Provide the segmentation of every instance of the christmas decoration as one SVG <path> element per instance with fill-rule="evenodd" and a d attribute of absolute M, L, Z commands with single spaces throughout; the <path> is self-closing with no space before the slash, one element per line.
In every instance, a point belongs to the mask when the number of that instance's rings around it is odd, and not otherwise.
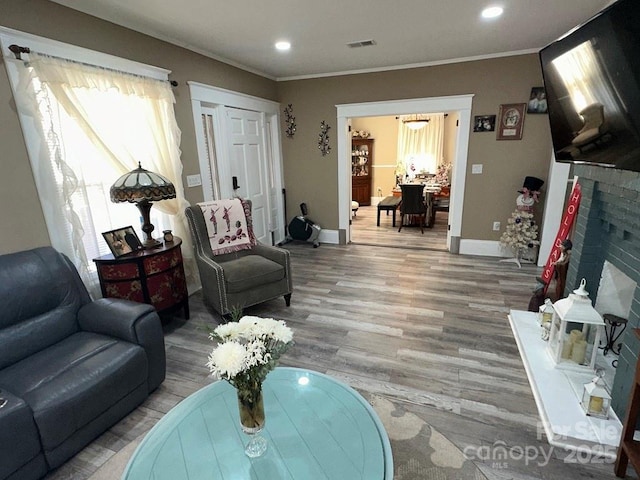
<path fill-rule="evenodd" d="M 520 260 L 525 252 L 541 243 L 537 240 L 538 234 L 538 227 L 534 219 L 533 214 L 527 211 L 523 211 L 516 209 L 507 221 L 507 226 L 500 239 L 500 244 L 511 249 L 516 259 Z"/>
<path fill-rule="evenodd" d="M 515 262 L 520 268 L 524 254 L 540 244 L 538 240 L 538 227 L 534 219 L 533 210 L 534 205 L 538 200 L 540 188 L 544 182 L 534 177 L 526 177 L 523 188 L 516 200 L 516 209 L 507 221 L 506 229 L 501 236 L 500 241 L 501 245 L 512 250 L 514 258 L 507 260 Z"/>
<path fill-rule="evenodd" d="M 450 186 L 450 180 L 451 164 L 447 163 L 443 163 L 438 166 L 436 172 L 435 177 L 435 181 L 442 186 Z"/>

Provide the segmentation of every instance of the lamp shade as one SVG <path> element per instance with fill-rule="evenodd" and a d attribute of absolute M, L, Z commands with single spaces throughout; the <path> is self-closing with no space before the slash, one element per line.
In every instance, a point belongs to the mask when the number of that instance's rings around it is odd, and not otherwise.
<path fill-rule="evenodd" d="M 174 185 L 166 178 L 158 174 L 142 168 L 140 162 L 138 168 L 127 173 L 118 178 L 114 184 L 110 187 L 110 197 L 112 202 L 116 203 L 125 202 L 136 203 L 142 200 L 155 201 L 176 198 L 176 193 Z"/>
<path fill-rule="evenodd" d="M 153 201 L 158 201 L 177 197 L 174 185 L 166 178 L 161 175 L 154 173 L 142 168 L 140 162 L 138 168 L 118 178 L 114 184 L 110 187 L 110 197 L 112 202 L 117 203 L 126 202 L 135 203 L 141 213 L 143 221 L 142 229 L 145 234 L 145 240 L 142 245 L 146 248 L 152 248 L 160 245 L 160 242 L 153 239 L 152 234 L 154 227 L 150 221 L 150 211 Z"/>

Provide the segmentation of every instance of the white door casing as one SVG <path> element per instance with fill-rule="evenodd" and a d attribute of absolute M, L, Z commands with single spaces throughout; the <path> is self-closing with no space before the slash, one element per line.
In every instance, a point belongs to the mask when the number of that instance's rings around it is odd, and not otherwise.
<path fill-rule="evenodd" d="M 197 134 L 204 135 L 205 150 L 207 159 L 206 168 L 201 168 L 201 181 L 204 182 L 203 187 L 203 192 L 212 192 L 210 197 L 205 193 L 205 200 L 210 200 L 216 198 L 223 198 L 221 191 L 221 187 L 219 183 L 220 177 L 218 170 L 216 148 L 214 133 L 214 124 L 217 120 L 218 112 L 213 108 L 201 107 L 202 126 L 202 130 L 196 128 Z"/>
<path fill-rule="evenodd" d="M 284 199 L 282 193 L 284 184 L 280 135 L 280 112 L 279 103 L 195 82 L 189 82 L 198 153 L 204 201 L 233 197 L 232 177 L 237 176 L 240 188 L 234 194 L 253 200 L 254 228 L 262 243 L 277 244 L 285 239 Z M 240 111 L 248 116 L 246 124 L 239 119 Z M 209 136 L 213 132 L 213 139 L 207 138 L 207 122 L 209 122 Z M 242 141 L 246 145 L 241 148 Z"/>
<path fill-rule="evenodd" d="M 421 98 L 353 104 L 336 105 L 337 111 L 338 173 L 338 187 L 339 229 L 346 231 L 346 241 L 350 243 L 350 213 L 351 183 L 350 136 L 348 130 L 349 118 L 428 113 L 459 111 L 459 123 L 457 133 L 457 143 L 455 159 L 452 165 L 452 180 L 449 219 L 449 228 L 447 234 L 447 248 L 454 253 L 458 253 L 461 232 L 462 214 L 466 176 L 469 135 L 471 123 L 471 111 L 473 94 L 441 97 Z"/>

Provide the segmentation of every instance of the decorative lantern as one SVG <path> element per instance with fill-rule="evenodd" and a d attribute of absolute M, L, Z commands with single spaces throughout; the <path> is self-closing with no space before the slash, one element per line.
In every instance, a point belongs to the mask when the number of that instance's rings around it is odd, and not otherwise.
<path fill-rule="evenodd" d="M 542 327 L 546 323 L 551 323 L 554 311 L 553 304 L 550 298 L 546 298 L 543 305 L 539 306 L 539 322 Z"/>
<path fill-rule="evenodd" d="M 597 374 L 590 383 L 585 384 L 584 386 L 581 405 L 586 414 L 587 415 L 605 419 L 609 419 L 609 410 L 611 399 L 610 395 L 606 388 L 606 385 L 603 379 L 604 373 L 602 370 L 598 369 Z"/>
<path fill-rule="evenodd" d="M 542 328 L 541 334 L 541 338 L 546 341 L 550 340 L 549 339 L 550 333 L 550 329 L 553 317 L 554 309 L 551 300 L 548 298 L 546 298 L 544 304 L 539 307 L 539 321 Z"/>
<path fill-rule="evenodd" d="M 582 279 L 579 288 L 575 290 L 568 297 L 555 302 L 548 346 L 548 350 L 557 367 L 571 369 L 579 371 L 594 371 L 597 352 L 604 327 L 604 321 L 598 312 L 594 309 L 585 289 L 586 280 Z"/>

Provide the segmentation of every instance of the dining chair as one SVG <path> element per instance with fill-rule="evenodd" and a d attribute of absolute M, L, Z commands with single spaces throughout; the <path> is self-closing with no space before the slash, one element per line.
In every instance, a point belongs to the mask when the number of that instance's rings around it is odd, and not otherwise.
<path fill-rule="evenodd" d="M 421 184 L 401 184 L 402 198 L 400 205 L 400 225 L 398 231 L 399 233 L 401 231 L 403 224 L 405 215 L 419 215 L 421 232 L 423 234 L 427 217 L 428 207 L 424 197 L 424 186 Z"/>

